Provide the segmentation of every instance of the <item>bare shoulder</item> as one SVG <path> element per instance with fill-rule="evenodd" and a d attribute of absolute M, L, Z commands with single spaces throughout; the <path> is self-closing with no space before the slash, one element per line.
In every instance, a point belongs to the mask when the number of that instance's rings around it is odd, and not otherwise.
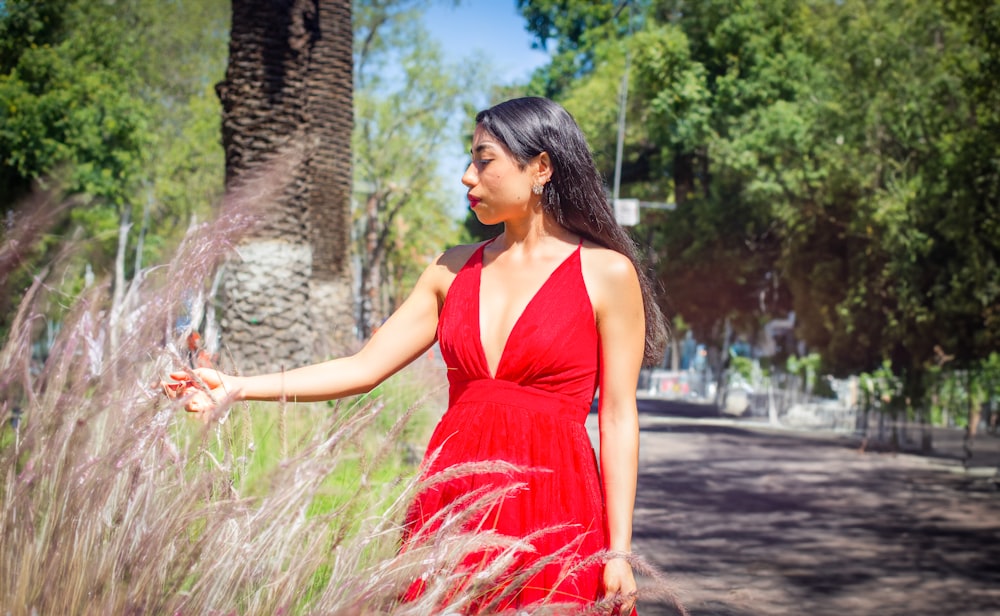
<path fill-rule="evenodd" d="M 598 320 L 610 314 L 631 314 L 635 312 L 634 305 L 642 306 L 642 296 L 637 273 L 634 266 L 628 257 L 616 251 L 585 241 L 581 254 L 581 263 L 584 281 Z"/>
<path fill-rule="evenodd" d="M 481 243 L 459 245 L 448 249 L 436 257 L 434 264 L 439 267 L 449 271 L 455 274 L 460 270 L 479 247 L 486 242 L 479 242 Z"/>
<path fill-rule="evenodd" d="M 454 246 L 439 254 L 425 270 L 418 285 L 429 285 L 439 297 L 443 299 L 455 277 L 482 243 Z"/>
<path fill-rule="evenodd" d="M 623 288 L 638 283 L 638 277 L 632 261 L 625 255 L 616 251 L 585 241 L 581 253 L 581 262 L 585 279 L 593 282 L 600 287 Z"/>

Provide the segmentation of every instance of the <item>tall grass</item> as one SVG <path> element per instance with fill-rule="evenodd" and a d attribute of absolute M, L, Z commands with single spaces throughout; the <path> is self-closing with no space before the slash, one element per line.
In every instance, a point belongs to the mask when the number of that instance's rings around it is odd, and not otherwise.
<path fill-rule="evenodd" d="M 418 482 L 414 466 L 418 403 L 397 404 L 385 393 L 328 406 L 226 405 L 207 421 L 199 422 L 158 392 L 160 377 L 184 364 L 172 326 L 186 292 L 210 278 L 220 259 L 255 222 L 246 203 L 261 191 L 231 194 L 218 221 L 192 230 L 170 265 L 141 272 L 130 285 L 121 311 L 108 310 L 106 288 L 95 287 L 73 300 L 45 363 L 32 360 L 31 342 L 40 324 L 46 281 L 39 277 L 25 295 L 0 358 L 0 392 L 3 418 L 19 410 L 17 426 L 7 421 L 0 432 L 0 473 L 4 482 L 0 510 L 0 606 L 6 614 L 411 614 L 491 612 L 502 602 L 504 582 L 525 578 L 531 571 L 511 571 L 508 565 L 531 547 L 526 540 L 467 531 L 466 520 L 504 498 L 506 489 L 470 494 L 466 505 L 439 513 L 443 522 L 433 536 L 400 551 L 401 519 L 415 492 L 443 477 Z M 492 566 L 470 582 L 460 568 L 464 558 L 484 549 L 500 554 Z M 501 463 L 480 463 L 451 468 L 448 473 L 503 472 L 515 475 L 521 470 Z M 413 580 L 423 578 L 427 588 L 416 600 L 400 602 Z M 539 605 L 532 613 L 579 613 L 579 606 Z M 402 389 L 435 392 L 418 371 Z M 0 264 L 13 243 L 31 240 L 14 230 L 0 253 Z M 607 613 L 611 601 L 592 607 L 593 613 Z"/>

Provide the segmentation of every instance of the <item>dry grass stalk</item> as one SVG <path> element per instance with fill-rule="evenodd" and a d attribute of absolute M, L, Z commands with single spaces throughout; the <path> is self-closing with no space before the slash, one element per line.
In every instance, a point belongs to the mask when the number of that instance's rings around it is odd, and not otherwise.
<path fill-rule="evenodd" d="M 322 419 L 307 441 L 291 448 L 267 475 L 268 488 L 256 498 L 246 480 L 246 457 L 254 455 L 245 407 L 226 406 L 204 424 L 195 421 L 157 391 L 158 380 L 181 363 L 181 334 L 171 330 L 185 292 L 209 279 L 216 265 L 256 220 L 243 212 L 267 189 L 251 188 L 231 195 L 218 222 L 194 229 L 169 267 L 145 272 L 131 283 L 121 321 L 111 322 L 101 288 L 93 288 L 75 302 L 44 365 L 33 364 L 30 334 L 44 286 L 40 277 L 25 296 L 12 332 L 0 353 L 0 392 L 6 414 L 16 405 L 24 411 L 18 429 L 6 425 L 0 435 L 0 473 L 4 482 L 0 512 L 0 602 L 9 614 L 393 614 L 466 613 L 497 587 L 529 578 L 536 570 L 573 552 L 573 544 L 524 571 L 509 569 L 519 555 L 532 550 L 530 540 L 466 530 L 467 522 L 504 499 L 518 485 L 476 492 L 437 515 L 441 523 L 434 536 L 400 551 L 400 520 L 417 491 L 459 474 L 478 472 L 515 474 L 527 470 L 496 462 L 463 464 L 421 484 L 411 474 L 385 483 L 373 480 L 379 467 L 401 449 L 401 435 L 415 408 L 400 414 L 387 433 L 376 433 L 377 420 L 390 410 L 377 399 L 354 405 L 342 404 Z M 330 504 L 328 483 L 348 464 L 357 464 L 359 439 L 379 443 L 361 462 L 347 499 Z M 499 555 L 470 584 L 460 566 L 466 556 L 486 551 Z M 413 602 L 399 602 L 411 583 L 424 574 L 427 591 Z M 545 605 L 529 611 L 540 614 L 568 613 L 565 606 Z M 120 327 L 119 348 L 107 347 L 111 327 Z M 226 423 L 235 409 L 242 427 Z M 503 592 L 484 608 L 499 605 Z"/>

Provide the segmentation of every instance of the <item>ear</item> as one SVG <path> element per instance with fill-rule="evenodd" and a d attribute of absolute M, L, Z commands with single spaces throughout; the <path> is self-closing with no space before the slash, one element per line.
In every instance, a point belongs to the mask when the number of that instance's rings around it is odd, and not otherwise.
<path fill-rule="evenodd" d="M 535 182 L 543 186 L 550 181 L 553 171 L 551 160 L 547 152 L 544 151 L 535 157 L 535 162 L 536 166 L 535 171 Z"/>

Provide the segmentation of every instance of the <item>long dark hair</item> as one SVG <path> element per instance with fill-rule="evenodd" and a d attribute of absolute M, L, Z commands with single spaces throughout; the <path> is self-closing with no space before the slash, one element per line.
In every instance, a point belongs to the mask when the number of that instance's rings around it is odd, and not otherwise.
<path fill-rule="evenodd" d="M 477 114 L 476 122 L 482 129 L 505 145 L 522 167 L 542 152 L 547 152 L 553 169 L 550 181 L 545 185 L 542 200 L 544 209 L 563 227 L 594 243 L 621 253 L 631 260 L 638 275 L 643 297 L 646 328 L 644 362 L 648 365 L 658 362 L 663 354 L 667 338 L 666 326 L 646 271 L 641 265 L 636 247 L 631 238 L 616 221 L 599 173 L 595 166 L 584 135 L 572 116 L 560 105 L 548 99 L 537 97 L 526 97 L 506 101 Z"/>

